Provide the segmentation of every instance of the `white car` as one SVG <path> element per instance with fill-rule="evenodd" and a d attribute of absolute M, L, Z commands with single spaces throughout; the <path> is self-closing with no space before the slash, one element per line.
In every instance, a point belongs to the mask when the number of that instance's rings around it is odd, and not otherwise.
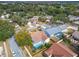
<path fill-rule="evenodd" d="M 15 52 L 11 50 L 13 56 L 16 56 L 16 53 Z"/>

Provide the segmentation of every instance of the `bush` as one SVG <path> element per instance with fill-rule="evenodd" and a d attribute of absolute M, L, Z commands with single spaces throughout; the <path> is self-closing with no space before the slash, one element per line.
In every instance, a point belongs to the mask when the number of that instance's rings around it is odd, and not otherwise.
<path fill-rule="evenodd" d="M 47 48 L 49 48 L 51 45 L 52 44 L 46 43 L 45 46 Z"/>
<path fill-rule="evenodd" d="M 68 45 L 72 44 L 71 43 L 70 39 L 63 39 L 64 43 L 66 43 Z"/>

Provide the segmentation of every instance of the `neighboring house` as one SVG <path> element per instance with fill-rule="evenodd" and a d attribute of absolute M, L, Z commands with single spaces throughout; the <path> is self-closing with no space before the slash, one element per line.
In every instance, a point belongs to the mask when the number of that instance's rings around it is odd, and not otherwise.
<path fill-rule="evenodd" d="M 6 14 L 5 17 L 6 18 L 8 19 L 10 15 L 11 14 Z"/>
<path fill-rule="evenodd" d="M 0 18 L 2 19 L 6 19 L 7 18 L 8 19 L 10 15 L 11 14 L 5 14 L 7 15 L 2 15 Z"/>
<path fill-rule="evenodd" d="M 5 16 L 3 15 L 2 14 L 1 19 L 5 19 Z"/>
<path fill-rule="evenodd" d="M 27 24 L 30 28 L 35 28 L 39 27 L 38 20 L 39 16 L 32 16 L 34 17 L 30 18 Z"/>
<path fill-rule="evenodd" d="M 48 35 L 46 36 L 51 37 L 55 36 L 59 38 L 62 37 L 63 33 L 62 34 L 62 29 L 59 28 L 61 27 L 52 27 L 54 28 L 45 29 L 44 32 Z"/>
<path fill-rule="evenodd" d="M 78 30 L 78 26 L 74 25 L 72 25 L 67 28 L 70 28 L 76 31 Z"/>
<path fill-rule="evenodd" d="M 53 45 L 44 52 L 43 51 L 43 56 L 56 57 L 76 57 L 78 55 L 75 53 L 70 49 L 66 46 L 60 43 L 54 43 Z"/>
<path fill-rule="evenodd" d="M 44 43 L 48 43 L 50 39 L 48 38 L 46 34 L 42 31 L 38 31 L 36 32 L 32 32 L 30 33 L 32 38 L 33 43 L 33 47 L 36 48 L 36 49 L 41 47 Z"/>
<path fill-rule="evenodd" d="M 79 25 L 79 21 L 74 21 L 73 23 L 77 25 Z"/>
<path fill-rule="evenodd" d="M 39 24 L 35 24 L 31 22 L 28 22 L 27 24 L 29 32 L 30 31 L 37 29 L 40 25 Z"/>
<path fill-rule="evenodd" d="M 79 20 L 79 17 L 77 16 L 69 15 L 68 17 L 70 21 L 75 21 Z"/>
<path fill-rule="evenodd" d="M 42 30 L 44 30 L 48 28 L 51 28 L 51 25 L 46 24 L 42 24 L 41 27 Z"/>
<path fill-rule="evenodd" d="M 28 28 L 33 28 L 34 27 L 31 22 L 29 22 L 26 24 L 30 27 Z"/>
<path fill-rule="evenodd" d="M 46 20 L 49 20 L 53 18 L 53 16 L 46 16 L 44 17 L 48 19 Z"/>
<path fill-rule="evenodd" d="M 65 24 L 63 25 L 58 26 L 61 30 L 63 32 L 67 32 L 67 29 L 69 25 Z"/>
<path fill-rule="evenodd" d="M 44 30 L 48 37 L 50 37 L 59 32 L 61 32 L 61 30 L 57 27 L 53 28 L 49 28 L 45 30 Z"/>
<path fill-rule="evenodd" d="M 56 23 L 60 24 L 64 24 L 64 22 L 59 20 L 57 20 Z"/>
<path fill-rule="evenodd" d="M 29 20 L 33 23 L 36 24 L 38 21 L 39 16 L 34 16 Z"/>
<path fill-rule="evenodd" d="M 73 25 L 73 27 L 66 24 L 62 25 L 60 25 L 55 27 L 51 27 L 43 30 L 47 35 L 49 37 L 53 37 L 54 36 L 60 39 L 61 37 L 62 39 L 62 35 L 66 32 L 68 32 L 68 29 L 72 29 L 77 30 Z"/>
<path fill-rule="evenodd" d="M 79 41 L 79 31 L 75 31 L 72 35 L 72 36 L 74 40 Z"/>
<path fill-rule="evenodd" d="M 46 20 L 47 23 L 51 23 L 51 18 L 52 20 L 53 16 L 46 16 L 44 17 L 48 20 Z"/>

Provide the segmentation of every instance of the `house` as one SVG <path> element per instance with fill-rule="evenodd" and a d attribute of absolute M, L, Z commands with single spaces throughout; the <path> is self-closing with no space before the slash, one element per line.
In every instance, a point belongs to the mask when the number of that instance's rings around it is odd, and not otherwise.
<path fill-rule="evenodd" d="M 76 57 L 77 55 L 77 54 L 73 52 L 73 51 L 63 44 L 59 43 L 53 43 L 53 45 L 44 52 L 43 51 L 43 56 L 56 57 Z"/>
<path fill-rule="evenodd" d="M 62 37 L 63 34 L 60 28 L 58 27 L 54 27 L 46 29 L 43 31 L 48 35 L 46 36 L 51 37 L 55 36 L 59 38 Z"/>
<path fill-rule="evenodd" d="M 64 22 L 59 20 L 57 20 L 56 23 L 59 24 L 64 24 Z"/>
<path fill-rule="evenodd" d="M 32 16 L 34 17 L 30 18 L 27 24 L 28 28 L 29 26 L 28 30 L 30 30 L 38 28 L 40 25 L 38 24 L 38 20 L 39 16 Z"/>
<path fill-rule="evenodd" d="M 1 18 L 2 19 L 6 19 L 7 18 L 8 19 L 10 15 L 11 14 L 4 14 L 6 15 L 1 15 L 0 19 Z"/>
<path fill-rule="evenodd" d="M 29 22 L 26 24 L 30 27 L 28 28 L 33 28 L 34 27 L 31 22 Z"/>
<path fill-rule="evenodd" d="M 68 29 L 77 30 L 77 27 L 75 26 L 71 26 L 70 24 L 70 26 L 67 24 L 63 24 L 65 25 L 61 25 L 52 27 L 50 27 L 42 30 L 47 34 L 48 37 L 53 37 L 54 36 L 60 39 L 61 37 L 62 39 L 62 35 L 68 32 L 70 30 Z"/>
<path fill-rule="evenodd" d="M 69 15 L 68 17 L 70 21 L 75 21 L 79 20 L 79 17 L 77 16 Z"/>
<path fill-rule="evenodd" d="M 67 24 L 62 25 L 58 26 L 61 30 L 63 32 L 67 32 L 67 29 L 69 25 Z"/>
<path fill-rule="evenodd" d="M 78 30 L 78 26 L 74 25 L 71 25 L 67 28 L 70 28 L 76 31 Z"/>
<path fill-rule="evenodd" d="M 29 20 L 33 23 L 36 24 L 38 21 L 39 16 L 34 16 Z"/>
<path fill-rule="evenodd" d="M 31 22 L 28 22 L 27 24 L 29 32 L 30 31 L 37 29 L 40 25 L 39 24 L 35 24 Z"/>
<path fill-rule="evenodd" d="M 46 22 L 50 23 L 52 18 L 54 17 L 52 16 L 43 16 L 47 19 Z"/>
<path fill-rule="evenodd" d="M 46 20 L 49 20 L 53 18 L 53 16 L 46 16 L 44 17 L 48 19 Z"/>
<path fill-rule="evenodd" d="M 46 33 L 48 37 L 50 37 L 59 32 L 61 32 L 59 28 L 58 30 L 58 27 L 54 27 L 56 28 L 49 28 L 45 30 L 45 34 Z"/>
<path fill-rule="evenodd" d="M 46 24 L 42 24 L 41 27 L 42 30 L 44 30 L 48 28 L 51 28 L 51 25 Z"/>
<path fill-rule="evenodd" d="M 36 49 L 41 47 L 44 43 L 48 43 L 50 40 L 47 36 L 43 31 L 38 31 L 34 32 L 31 32 L 30 34 L 32 38 L 33 43 L 33 47 L 36 48 Z"/>
<path fill-rule="evenodd" d="M 76 32 L 73 32 L 72 36 L 74 40 L 75 40 L 79 41 L 79 31 L 74 31 Z"/>
<path fill-rule="evenodd" d="M 79 25 L 79 19 L 78 21 L 74 21 L 73 23 L 77 25 Z"/>

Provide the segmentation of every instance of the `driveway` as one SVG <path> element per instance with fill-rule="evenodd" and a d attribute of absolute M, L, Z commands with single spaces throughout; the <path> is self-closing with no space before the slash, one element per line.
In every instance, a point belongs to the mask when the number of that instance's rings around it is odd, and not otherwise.
<path fill-rule="evenodd" d="M 17 44 L 13 35 L 9 40 L 9 43 L 12 54 L 14 57 L 23 57 L 23 53 L 19 46 Z"/>

